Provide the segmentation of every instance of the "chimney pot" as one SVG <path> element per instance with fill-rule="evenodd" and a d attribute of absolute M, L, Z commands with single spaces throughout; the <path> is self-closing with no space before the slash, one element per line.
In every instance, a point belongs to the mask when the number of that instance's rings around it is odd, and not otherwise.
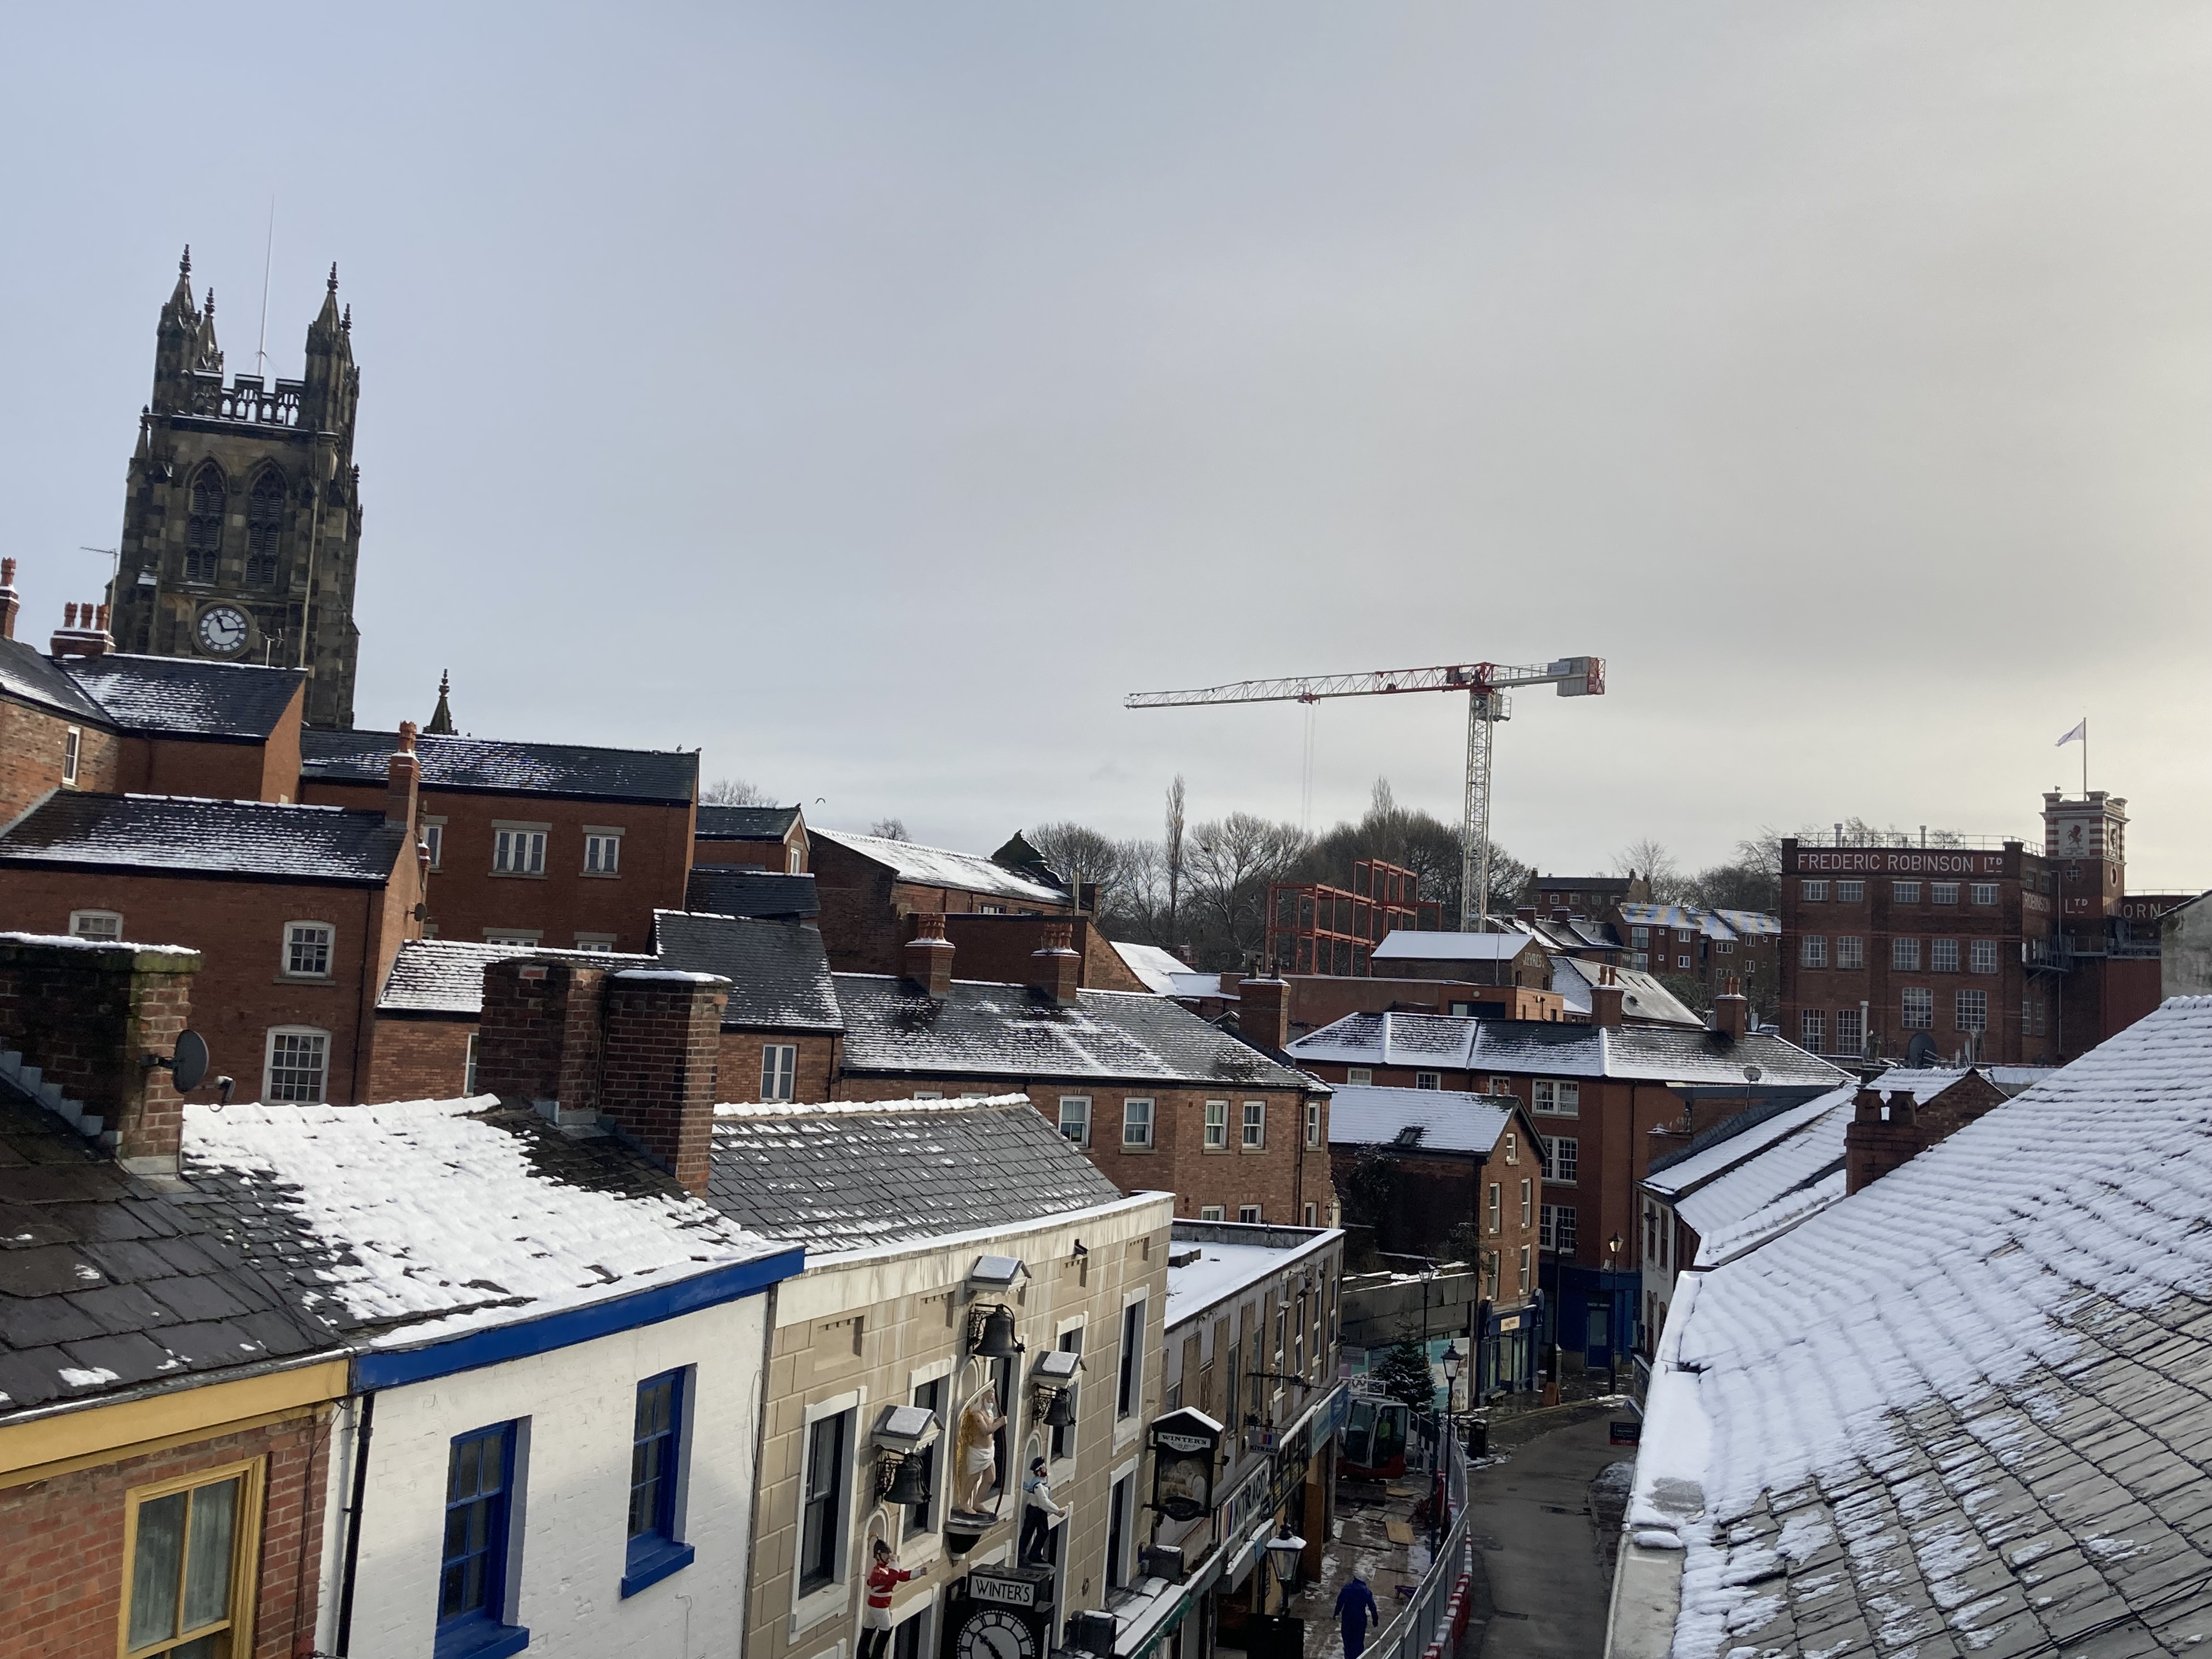
<path fill-rule="evenodd" d="M 387 759 L 387 796 L 385 816 L 387 822 L 412 826 L 416 820 L 419 783 L 419 762 L 413 750 L 414 730 L 410 723 L 403 726 L 399 733 L 399 746 Z"/>
<path fill-rule="evenodd" d="M 1592 988 L 1590 1023 L 1595 1027 L 1618 1029 L 1625 1024 L 1625 988 L 1615 983 L 1602 982 Z M 1608 981 L 1611 969 L 1607 969 Z"/>
<path fill-rule="evenodd" d="M 1061 1008 L 1070 1007 L 1077 1002 L 1081 977 L 1082 957 L 1073 946 L 1073 923 L 1066 921 L 1048 921 L 1042 926 L 1041 945 L 1031 956 L 1030 986 Z"/>
<path fill-rule="evenodd" d="M 914 912 L 915 933 L 904 947 L 905 975 L 932 999 L 941 1000 L 950 994 L 955 947 L 945 936 L 945 921 L 941 912 Z"/>
<path fill-rule="evenodd" d="M 1723 993 L 1716 999 L 1714 1011 L 1716 1029 L 1739 1041 L 1746 1037 L 1749 1031 L 1748 1001 L 1740 992 L 1740 980 L 1733 975 L 1724 978 Z"/>
<path fill-rule="evenodd" d="M 1280 1051 L 1286 1046 L 1290 1035 L 1289 983 L 1283 979 L 1271 978 L 1244 978 L 1239 987 L 1238 1030 L 1246 1042 L 1265 1049 Z"/>
<path fill-rule="evenodd" d="M 15 636 L 16 619 L 21 609 L 21 599 L 14 586 L 17 562 L 13 558 L 0 559 L 0 638 L 13 640 Z"/>

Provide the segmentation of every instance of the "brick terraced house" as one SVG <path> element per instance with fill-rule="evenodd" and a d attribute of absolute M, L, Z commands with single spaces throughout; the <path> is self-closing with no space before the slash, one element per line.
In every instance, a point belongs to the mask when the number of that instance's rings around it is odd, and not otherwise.
<path fill-rule="evenodd" d="M 698 806 L 692 860 L 698 868 L 746 868 L 785 874 L 803 874 L 810 870 L 810 839 L 800 807 L 732 805 L 702 803 Z"/>
<path fill-rule="evenodd" d="M 903 952 L 915 913 L 1071 916 L 1076 909 L 1072 894 L 983 857 L 873 836 L 818 829 L 811 833 L 811 866 L 819 893 L 821 926 L 833 968 L 841 972 L 895 974 L 903 971 Z"/>

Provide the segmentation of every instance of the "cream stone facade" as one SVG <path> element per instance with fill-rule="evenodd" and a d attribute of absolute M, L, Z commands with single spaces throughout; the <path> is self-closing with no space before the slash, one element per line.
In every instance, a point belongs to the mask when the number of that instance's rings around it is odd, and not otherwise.
<path fill-rule="evenodd" d="M 1076 1612 L 1107 1608 L 1136 1581 L 1146 1525 L 1146 1429 L 1159 1411 L 1172 1194 L 1143 1193 L 998 1228 L 828 1255 L 811 1245 L 805 1273 L 779 1285 L 774 1302 L 744 1650 L 755 1659 L 848 1659 L 856 1651 L 871 1549 L 881 1539 L 911 1578 L 893 1591 L 890 1659 L 1044 1659 Z M 951 1508 L 963 1413 L 1001 1389 L 990 1523 L 961 1525 Z M 1068 1512 L 1048 1534 L 1049 1571 L 1012 1595 L 969 1575 L 1014 1568 L 1023 1510 L 1022 1476 L 1034 1456 L 1047 1459 L 1053 1498 Z M 940 1436 L 929 1449 L 928 1503 L 896 1507 L 882 1495 L 897 1465 L 878 1433 L 889 1408 L 919 1405 L 933 1413 Z M 1072 1426 L 1056 1431 L 1043 1420 L 1052 1394 L 1037 1387 L 1040 1364 L 1053 1350 L 1078 1350 Z M 973 1351 L 981 1317 L 1003 1305 L 1024 1352 L 994 1362 Z M 975 1276 L 981 1257 L 1015 1258 L 1022 1267 L 1005 1290 Z"/>

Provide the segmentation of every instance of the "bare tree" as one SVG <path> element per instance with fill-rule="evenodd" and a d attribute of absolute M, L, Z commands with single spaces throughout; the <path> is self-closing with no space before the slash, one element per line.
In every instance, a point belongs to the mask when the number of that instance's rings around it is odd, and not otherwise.
<path fill-rule="evenodd" d="M 1273 882 L 1291 877 L 1310 840 L 1298 827 L 1243 813 L 1233 813 L 1221 821 L 1199 824 L 1192 831 L 1193 851 L 1188 864 L 1191 899 L 1205 955 L 1214 968 L 1245 969 L 1258 958 L 1264 945 L 1268 888 Z"/>
<path fill-rule="evenodd" d="M 868 833 L 875 837 L 903 842 L 908 839 L 906 829 L 902 819 L 895 816 L 880 818 L 872 824 Z"/>
<path fill-rule="evenodd" d="M 776 805 L 780 804 L 771 794 L 748 781 L 741 778 L 724 777 L 707 785 L 701 792 L 699 799 L 702 804 L 752 806 Z"/>
<path fill-rule="evenodd" d="M 1098 889 L 1094 911 L 1102 915 L 1115 908 L 1123 876 L 1124 846 L 1087 827 L 1069 821 L 1038 826 L 1025 832 L 1028 840 L 1055 872 L 1073 885 L 1093 884 Z"/>
<path fill-rule="evenodd" d="M 1663 903 L 1680 902 L 1688 896 L 1688 882 L 1675 859 L 1664 844 L 1650 836 L 1636 841 L 1615 855 L 1615 872 L 1626 875 L 1643 875 L 1650 884 L 1652 901 Z"/>
<path fill-rule="evenodd" d="M 1163 845 L 1164 871 L 1166 887 L 1166 927 L 1172 937 L 1177 930 L 1182 886 L 1185 865 L 1185 783 L 1182 775 L 1176 775 L 1166 793 L 1165 835 Z"/>

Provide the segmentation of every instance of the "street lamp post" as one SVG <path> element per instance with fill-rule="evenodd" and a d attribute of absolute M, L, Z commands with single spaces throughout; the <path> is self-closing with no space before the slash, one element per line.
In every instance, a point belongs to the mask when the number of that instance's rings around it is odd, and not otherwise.
<path fill-rule="evenodd" d="M 1608 1300 L 1607 1316 L 1608 1394 L 1617 1393 L 1617 1344 L 1614 1340 L 1613 1310 L 1610 1304 L 1614 1293 L 1609 1284 L 1607 1291 Z M 1615 1232 L 1608 1240 L 1607 1247 L 1608 1274 L 1619 1271 L 1619 1258 L 1625 1248 L 1626 1242 L 1621 1234 Z"/>

